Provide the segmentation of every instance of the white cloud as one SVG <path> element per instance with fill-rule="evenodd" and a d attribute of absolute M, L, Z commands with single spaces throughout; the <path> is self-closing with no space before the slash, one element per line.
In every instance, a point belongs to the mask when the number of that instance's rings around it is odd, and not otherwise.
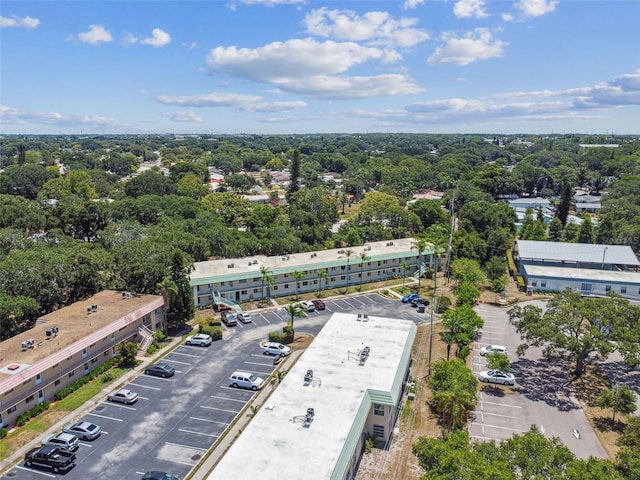
<path fill-rule="evenodd" d="M 260 102 L 246 105 L 240 108 L 241 110 L 249 112 L 281 112 L 298 110 L 307 106 L 306 102 L 300 101 L 288 101 L 286 102 Z"/>
<path fill-rule="evenodd" d="M 456 17 L 461 18 L 485 18 L 489 16 L 485 9 L 485 0 L 458 0 L 454 5 L 453 11 Z"/>
<path fill-rule="evenodd" d="M 410 80 L 407 76 L 398 74 L 385 74 L 374 76 L 339 76 L 321 75 L 303 78 L 282 79 L 278 85 L 281 89 L 291 93 L 312 97 L 334 99 L 366 98 L 380 96 L 414 95 L 425 90 Z"/>
<path fill-rule="evenodd" d="M 110 127 L 126 126 L 126 124 L 119 122 L 113 118 L 90 115 L 77 115 L 65 116 L 57 112 L 22 111 L 8 106 L 0 106 L 0 122 L 8 124 L 21 124 L 26 122 L 30 122 L 42 124 L 64 126 L 71 126 Z"/>
<path fill-rule="evenodd" d="M 102 25 L 90 25 L 88 31 L 79 33 L 77 37 L 81 42 L 86 43 L 94 44 L 111 42 L 113 39 L 109 31 L 105 29 Z"/>
<path fill-rule="evenodd" d="M 403 7 L 405 10 L 414 9 L 419 5 L 423 4 L 425 0 L 405 0 L 403 4 Z"/>
<path fill-rule="evenodd" d="M 292 5 L 298 4 L 302 4 L 306 3 L 306 0 L 241 0 L 241 2 L 247 5 L 262 5 L 272 7 L 272 6 L 281 5 L 294 4 Z"/>
<path fill-rule="evenodd" d="M 509 13 L 504 13 L 500 15 L 502 16 L 503 21 L 508 22 L 514 21 L 515 18 L 514 15 L 513 15 Z"/>
<path fill-rule="evenodd" d="M 161 95 L 156 98 L 162 104 L 192 107 L 206 107 L 229 106 L 242 106 L 246 104 L 258 102 L 263 99 L 258 96 L 233 94 L 210 93 L 212 94 L 188 96 L 179 96 L 173 97 L 165 95 Z"/>
<path fill-rule="evenodd" d="M 350 10 L 330 10 L 324 7 L 312 11 L 304 17 L 303 23 L 308 33 L 315 35 L 350 41 L 364 41 L 369 45 L 377 45 L 409 47 L 428 40 L 430 36 L 426 31 L 413 27 L 418 23 L 418 19 L 412 18 L 401 18 L 396 20 L 387 12 L 378 11 L 368 12 L 361 16 Z"/>
<path fill-rule="evenodd" d="M 437 48 L 435 52 L 427 60 L 429 64 L 452 63 L 463 66 L 479 60 L 485 60 L 490 58 L 502 56 L 504 47 L 509 44 L 499 40 L 492 40 L 491 32 L 485 28 L 476 28 L 474 31 L 468 32 L 461 38 L 454 37 L 452 33 L 445 33 L 442 38 L 446 43 L 442 46 Z"/>
<path fill-rule="evenodd" d="M 166 32 L 158 28 L 154 28 L 152 31 L 152 35 L 151 37 L 140 40 L 140 43 L 152 46 L 156 48 L 163 47 L 171 42 L 171 36 Z"/>
<path fill-rule="evenodd" d="M 538 17 L 553 12 L 558 3 L 558 0 L 521 0 L 514 5 L 520 10 L 525 17 Z"/>
<path fill-rule="evenodd" d="M 203 122 L 203 118 L 198 115 L 194 112 L 190 111 L 181 111 L 179 112 L 166 112 L 161 115 L 166 118 L 170 119 L 171 121 L 185 123 L 198 123 Z"/>
<path fill-rule="evenodd" d="M 182 46 L 186 48 L 187 50 L 191 50 L 195 49 L 198 45 L 198 43 L 197 42 L 193 42 L 189 44 L 187 43 L 182 43 Z"/>
<path fill-rule="evenodd" d="M 27 16 L 23 17 L 19 17 L 16 15 L 11 15 L 11 17 L 0 16 L 0 28 L 7 28 L 11 27 L 22 28 L 33 28 L 37 27 L 40 23 L 39 19 Z"/>

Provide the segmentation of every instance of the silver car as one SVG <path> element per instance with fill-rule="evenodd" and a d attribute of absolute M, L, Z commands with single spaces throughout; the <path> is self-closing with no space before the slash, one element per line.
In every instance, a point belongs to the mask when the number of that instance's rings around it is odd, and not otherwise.
<path fill-rule="evenodd" d="M 198 334 L 187 337 L 186 341 L 186 345 L 204 346 L 206 347 L 211 345 L 212 341 L 212 337 L 207 334 Z"/>
<path fill-rule="evenodd" d="M 108 401 L 122 403 L 126 405 L 135 403 L 138 399 L 138 394 L 130 390 L 126 389 L 122 389 L 107 396 Z"/>
<path fill-rule="evenodd" d="M 515 379 L 514 375 L 510 373 L 506 373 L 499 370 L 490 370 L 488 371 L 481 371 L 478 376 L 478 379 L 482 382 L 507 385 L 515 385 Z"/>
<path fill-rule="evenodd" d="M 93 440 L 99 437 L 101 433 L 101 429 L 99 426 L 89 422 L 84 421 L 80 421 L 68 425 L 63 428 L 63 432 L 66 433 L 72 434 L 84 440 Z"/>
<path fill-rule="evenodd" d="M 79 447 L 79 441 L 77 436 L 73 434 L 67 433 L 62 432 L 54 435 L 45 436 L 42 440 L 42 445 L 56 446 L 63 450 L 67 452 L 72 452 L 76 451 Z"/>
<path fill-rule="evenodd" d="M 236 315 L 238 320 L 243 323 L 245 324 L 250 323 L 252 323 L 252 317 L 250 313 L 242 312 Z"/>

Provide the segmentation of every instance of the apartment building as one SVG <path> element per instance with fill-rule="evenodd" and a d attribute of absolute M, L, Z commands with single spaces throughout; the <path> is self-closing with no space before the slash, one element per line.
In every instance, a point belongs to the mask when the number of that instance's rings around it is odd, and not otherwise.
<path fill-rule="evenodd" d="M 428 245 L 427 250 L 422 252 L 422 265 L 413 237 L 371 243 L 361 246 L 275 256 L 257 256 L 196 262 L 189 278 L 196 307 L 227 301 L 238 303 L 251 301 L 266 297 L 275 297 L 291 295 L 298 293 L 318 292 L 326 288 L 335 288 L 415 275 L 434 265 L 434 250 L 432 245 Z M 262 271 L 267 271 L 272 283 L 266 281 Z M 296 275 L 302 277 L 297 281 Z"/>
<path fill-rule="evenodd" d="M 142 342 L 144 338 L 149 338 L 154 330 L 164 328 L 165 312 L 162 296 L 132 294 L 128 292 L 103 291 L 88 299 L 60 309 L 39 318 L 33 328 L 0 343 L 0 427 L 14 424 L 18 416 L 44 401 L 51 401 L 56 393 L 90 372 L 117 354 L 119 343 L 126 341 Z"/>

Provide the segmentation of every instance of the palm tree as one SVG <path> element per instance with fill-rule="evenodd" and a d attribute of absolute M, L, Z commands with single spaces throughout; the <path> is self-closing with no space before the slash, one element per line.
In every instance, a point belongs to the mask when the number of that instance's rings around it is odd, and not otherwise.
<path fill-rule="evenodd" d="M 329 277 L 328 272 L 324 269 L 321 270 L 317 272 L 319 279 L 320 277 L 319 296 L 322 296 L 321 293 L 324 289 L 324 287 L 328 281 Z"/>
<path fill-rule="evenodd" d="M 260 269 L 261 277 L 261 286 L 262 300 L 265 300 L 264 287 L 265 282 L 272 287 L 273 283 L 273 279 L 272 272 L 268 267 L 263 266 L 262 265 Z"/>
<path fill-rule="evenodd" d="M 166 318 L 166 313 L 170 307 L 174 300 L 179 294 L 179 290 L 177 285 L 170 276 L 165 276 L 162 281 L 156 284 L 156 287 L 160 292 L 163 297 L 163 300 L 165 308 L 165 320 Z"/>
<path fill-rule="evenodd" d="M 361 260 L 360 267 L 360 278 L 359 291 L 361 291 L 361 287 L 363 282 L 363 267 L 364 263 L 370 260 L 370 257 L 364 252 L 363 251 L 360 255 L 360 262 Z"/>
<path fill-rule="evenodd" d="M 468 412 L 475 407 L 476 400 L 472 393 L 461 388 L 457 388 L 452 390 L 443 390 L 435 393 L 434 398 L 436 410 L 442 417 L 443 422 L 449 432 L 454 430 L 463 428 L 466 424 Z"/>
<path fill-rule="evenodd" d="M 350 271 L 350 267 L 349 262 L 350 264 L 350 258 L 353 254 L 354 253 L 352 249 L 345 249 L 345 254 L 347 258 L 347 279 L 346 286 L 347 290 L 350 283 L 350 274 L 349 276 Z"/>
<path fill-rule="evenodd" d="M 293 277 L 296 279 L 296 301 L 298 298 L 299 286 L 299 282 L 306 276 L 306 272 L 301 272 L 296 270 L 292 272 Z"/>
<path fill-rule="evenodd" d="M 409 264 L 405 262 L 405 263 L 402 264 L 401 267 L 403 271 L 403 279 L 402 290 L 404 294 L 404 292 L 405 284 L 407 272 L 410 268 Z"/>
<path fill-rule="evenodd" d="M 422 257 L 427 247 L 428 243 L 425 238 L 418 238 L 413 242 L 412 248 L 416 248 L 419 254 L 418 277 L 418 294 L 420 294 L 421 282 L 422 275 L 423 257 Z"/>
<path fill-rule="evenodd" d="M 285 306 L 284 308 L 285 312 L 289 315 L 290 319 L 288 324 L 293 331 L 294 318 L 304 318 L 308 316 L 302 306 L 296 303 L 292 303 Z"/>

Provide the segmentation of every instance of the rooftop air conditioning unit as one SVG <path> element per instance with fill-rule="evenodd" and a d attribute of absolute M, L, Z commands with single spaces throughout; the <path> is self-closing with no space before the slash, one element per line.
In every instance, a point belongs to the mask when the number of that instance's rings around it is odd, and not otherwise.
<path fill-rule="evenodd" d="M 34 339 L 29 339 L 25 341 L 24 340 L 21 344 L 22 348 L 22 351 L 25 351 L 30 348 L 33 348 L 35 343 Z"/>
<path fill-rule="evenodd" d="M 229 263 L 228 266 L 228 268 L 234 268 L 235 265 L 233 263 Z"/>

